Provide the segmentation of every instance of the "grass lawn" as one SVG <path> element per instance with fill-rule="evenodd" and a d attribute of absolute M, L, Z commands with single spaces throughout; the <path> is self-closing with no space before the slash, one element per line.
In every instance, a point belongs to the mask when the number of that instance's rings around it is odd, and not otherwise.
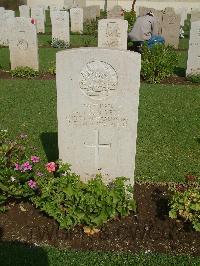
<path fill-rule="evenodd" d="M 180 256 L 173 256 L 158 254 L 143 254 L 133 255 L 130 253 L 123 253 L 101 252 L 80 252 L 59 250 L 54 248 L 44 247 L 45 248 L 35 247 L 28 247 L 18 243 L 13 244 L 7 243 L 5 244 L 0 244 L 0 265 L 5 266 L 64 266 L 62 265 L 71 266 L 91 266 L 99 265 L 104 266 L 120 266 L 124 265 L 153 266 L 158 265 L 162 266 L 173 265 L 182 266 L 191 265 L 196 266 L 200 265 L 200 257 Z"/>
<path fill-rule="evenodd" d="M 200 87 L 195 86 L 155 85 L 142 84 L 140 92 L 140 100 L 137 149 L 136 164 L 136 171 L 135 175 L 137 181 L 160 181 L 164 182 L 173 181 L 177 182 L 183 180 L 185 174 L 190 173 L 200 175 L 200 166 L 199 162 L 200 152 L 200 118 L 199 113 L 200 91 Z M 43 157 L 47 156 L 48 160 L 54 160 L 58 157 L 57 140 L 56 98 L 56 86 L 55 81 L 7 80 L 1 80 L 1 92 L 0 90 L 1 105 L 0 109 L 1 113 L 2 128 L 8 129 L 10 134 L 14 137 L 21 132 L 26 132 L 30 138 L 30 143 L 37 147 L 41 156 Z"/>

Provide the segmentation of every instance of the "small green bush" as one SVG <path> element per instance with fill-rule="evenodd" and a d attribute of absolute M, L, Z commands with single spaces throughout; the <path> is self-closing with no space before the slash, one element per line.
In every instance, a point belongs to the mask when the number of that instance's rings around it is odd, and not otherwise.
<path fill-rule="evenodd" d="M 196 231 L 200 232 L 200 185 L 197 177 L 193 176 L 188 176 L 186 177 L 187 183 L 185 184 L 179 184 L 174 186 L 170 188 L 171 195 L 170 204 L 170 210 L 169 214 L 170 218 L 177 219 L 183 219 L 192 223 L 193 227 Z"/>
<path fill-rule="evenodd" d="M 35 77 L 40 74 L 39 73 L 39 72 L 31 68 L 27 67 L 19 67 L 15 68 L 16 69 L 10 71 L 10 72 L 12 76 L 12 77 L 25 78 L 30 79 Z"/>
<path fill-rule="evenodd" d="M 51 41 L 51 46 L 54 48 L 68 48 L 69 47 L 69 43 L 66 42 L 62 40 L 56 39 L 58 38 L 53 38 L 52 43 Z"/>
<path fill-rule="evenodd" d="M 126 178 L 117 178 L 112 184 L 108 185 L 104 184 L 100 176 L 90 180 L 86 183 L 82 182 L 79 176 L 73 173 L 71 173 L 69 165 L 64 164 L 60 162 L 56 167 L 57 171 L 50 177 L 38 180 L 38 184 L 40 188 L 41 194 L 40 196 L 33 197 L 33 201 L 35 205 L 52 217 L 59 223 L 61 228 L 68 229 L 77 225 L 82 225 L 94 228 L 102 225 L 112 219 L 119 216 L 127 216 L 130 212 L 136 210 L 136 205 L 134 199 L 133 200 L 132 188 L 125 185 Z"/>
<path fill-rule="evenodd" d="M 159 83 L 164 79 L 172 75 L 173 74 L 178 62 L 178 57 L 176 52 L 173 48 L 169 46 L 165 46 L 162 44 L 155 44 L 152 48 L 148 48 L 146 44 L 144 44 L 142 48 L 142 62 L 141 75 L 143 79 L 150 83 Z"/>
<path fill-rule="evenodd" d="M 90 22 L 86 22 L 84 23 L 83 32 L 84 35 L 89 35 L 95 37 L 99 36 L 98 35 L 98 21 L 96 20 L 94 20 Z"/>
<path fill-rule="evenodd" d="M 135 12 L 131 11 L 127 12 L 129 11 L 125 11 L 124 14 L 124 19 L 128 21 L 128 31 L 131 31 L 133 27 L 134 23 L 136 19 L 136 15 Z"/>
<path fill-rule="evenodd" d="M 194 75 L 189 75 L 187 76 L 187 80 L 192 81 L 190 82 L 195 83 L 200 84 L 200 74 L 192 74 Z"/>
<path fill-rule="evenodd" d="M 52 75 L 56 75 L 56 62 L 55 61 L 51 61 L 48 68 L 48 72 Z"/>

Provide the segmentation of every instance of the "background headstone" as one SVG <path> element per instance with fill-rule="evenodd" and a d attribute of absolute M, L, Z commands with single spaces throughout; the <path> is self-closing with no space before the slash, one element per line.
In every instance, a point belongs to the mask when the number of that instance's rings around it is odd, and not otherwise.
<path fill-rule="evenodd" d="M 52 40 L 61 40 L 65 42 L 66 44 L 70 45 L 70 38 L 69 21 L 69 15 L 68 11 L 55 11 L 54 13 L 53 11 L 52 22 Z"/>
<path fill-rule="evenodd" d="M 85 181 L 94 177 L 100 172 L 105 182 L 111 181 L 117 177 L 124 176 L 131 179 L 131 184 L 134 184 L 134 176 L 136 145 L 138 113 L 140 79 L 141 57 L 139 53 L 127 51 L 93 48 L 70 49 L 57 53 L 56 59 L 57 101 L 58 132 L 59 152 L 59 158 L 72 165 L 72 170 L 80 175 L 81 179 Z"/>
<path fill-rule="evenodd" d="M 167 45 L 170 45 L 177 49 L 179 44 L 180 26 L 181 17 L 170 11 L 170 13 L 165 13 L 163 14 L 162 31 L 162 36 L 164 37 L 166 46 Z"/>
<path fill-rule="evenodd" d="M 187 69 L 186 73 L 187 75 L 196 74 L 200 75 L 200 12 L 198 13 L 192 13 L 191 22 L 190 38 L 188 54 Z"/>
<path fill-rule="evenodd" d="M 38 53 L 38 49 L 37 34 L 35 25 L 32 24 L 30 18 L 18 17 L 9 20 L 9 28 L 10 32 L 9 43 L 10 56 L 11 68 L 12 70 L 16 68 L 17 67 L 29 67 L 33 69 L 38 70 L 39 68 Z"/>
<path fill-rule="evenodd" d="M 118 5 L 119 6 L 114 6 L 112 9 L 107 12 L 107 18 L 113 19 L 117 18 L 122 19 L 124 19 L 124 11 L 122 7 Z"/>
<path fill-rule="evenodd" d="M 71 10 L 70 8 L 70 12 L 71 28 L 71 32 L 75 32 L 82 33 L 83 31 L 83 8 L 72 8 Z"/>
<path fill-rule="evenodd" d="M 45 23 L 44 8 L 40 7 L 34 7 L 32 8 L 31 9 L 31 17 L 35 19 L 36 21 L 37 34 L 38 33 L 45 33 Z"/>
<path fill-rule="evenodd" d="M 105 48 L 109 48 L 122 49 L 127 50 L 127 39 L 128 23 L 126 20 L 116 19 L 101 19 L 103 20 L 99 20 L 98 27 L 98 47 Z"/>
<path fill-rule="evenodd" d="M 4 11 L 0 17 L 0 45 L 4 46 L 8 46 L 9 44 L 9 36 L 10 32 L 8 26 L 9 28 L 8 21 L 8 20 L 15 17 L 15 12 L 11 10 L 4 10 Z"/>
<path fill-rule="evenodd" d="M 21 5 L 20 7 L 19 5 L 20 17 L 22 17 L 29 18 L 30 16 L 30 10 L 29 6 L 25 5 Z"/>

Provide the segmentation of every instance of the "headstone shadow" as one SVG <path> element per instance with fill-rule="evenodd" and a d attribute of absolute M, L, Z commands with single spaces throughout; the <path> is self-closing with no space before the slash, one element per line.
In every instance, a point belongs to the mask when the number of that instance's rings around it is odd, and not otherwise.
<path fill-rule="evenodd" d="M 43 248 L 26 243 L 22 243 L 18 241 L 4 241 L 0 241 L 0 265 L 4 266 L 9 265 L 19 265 L 28 266 L 32 265 L 37 266 L 48 266 L 49 264 L 48 260 L 48 256 L 46 252 Z"/>
<path fill-rule="evenodd" d="M 51 161 L 55 161 L 59 158 L 58 143 L 58 133 L 56 132 L 45 132 L 40 135 L 40 139 L 41 139 L 44 150 L 47 158 L 49 162 Z"/>

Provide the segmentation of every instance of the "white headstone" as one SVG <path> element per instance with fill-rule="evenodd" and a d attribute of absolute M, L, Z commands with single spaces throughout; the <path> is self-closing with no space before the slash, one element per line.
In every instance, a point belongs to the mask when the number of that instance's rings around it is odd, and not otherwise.
<path fill-rule="evenodd" d="M 70 12 L 71 26 L 71 32 L 73 32 L 82 33 L 83 31 L 83 8 L 72 8 L 71 10 L 70 8 Z"/>
<path fill-rule="evenodd" d="M 71 9 L 74 5 L 74 0 L 64 0 L 64 8 L 67 9 Z"/>
<path fill-rule="evenodd" d="M 128 51 L 115 50 L 95 48 L 83 48 L 68 50 L 57 53 L 56 62 L 57 76 L 57 105 L 58 127 L 59 158 L 72 165 L 72 170 L 79 174 L 84 182 L 98 174 L 102 174 L 104 181 L 109 182 L 117 177 L 124 176 L 131 179 L 131 185 L 134 181 L 137 128 L 139 96 L 140 78 L 141 58 L 140 54 Z"/>
<path fill-rule="evenodd" d="M 86 0 L 74 0 L 74 6 L 77 7 L 82 7 L 80 8 L 86 7 Z"/>
<path fill-rule="evenodd" d="M 172 12 L 172 10 L 168 8 L 166 13 L 163 14 L 162 31 L 162 36 L 164 37 L 166 46 L 167 45 L 170 45 L 177 49 L 179 44 L 180 27 L 180 23 L 181 19 L 180 15 L 176 15 L 176 14 Z"/>
<path fill-rule="evenodd" d="M 5 8 L 4 7 L 0 7 L 0 16 L 2 16 L 4 12 Z"/>
<path fill-rule="evenodd" d="M 20 17 L 22 17 L 29 18 L 30 16 L 30 7 L 26 5 L 21 5 L 20 7 L 19 5 Z"/>
<path fill-rule="evenodd" d="M 4 46 L 8 46 L 9 44 L 9 33 L 10 35 L 9 29 L 8 20 L 15 17 L 15 12 L 11 10 L 4 10 L 3 14 L 0 17 L 0 45 Z"/>
<path fill-rule="evenodd" d="M 10 29 L 9 45 L 10 55 L 11 69 L 15 69 L 17 67 L 29 67 L 33 69 L 38 70 L 39 68 L 38 53 L 38 49 L 37 34 L 35 25 L 32 24 L 30 18 L 18 17 L 9 20 L 9 31 Z"/>
<path fill-rule="evenodd" d="M 108 48 L 121 49 L 127 50 L 127 37 L 128 25 L 128 21 L 119 19 L 101 19 L 103 20 L 99 20 L 98 29 L 98 47 L 104 48 Z"/>
<path fill-rule="evenodd" d="M 52 21 L 53 12 L 57 11 L 55 12 L 60 11 L 61 7 L 60 9 L 59 7 L 54 5 L 55 6 L 51 5 L 53 6 L 50 6 L 50 17 Z"/>
<path fill-rule="evenodd" d="M 70 45 L 70 38 L 69 21 L 69 13 L 66 11 L 55 11 L 54 13 L 53 11 L 52 22 L 52 40 L 60 40 L 64 41 L 67 45 Z"/>
<path fill-rule="evenodd" d="M 119 19 L 124 19 L 124 11 L 122 7 L 118 5 L 116 6 L 115 6 L 110 10 L 107 12 L 107 18 L 109 19 L 113 18 L 112 19 L 118 18 Z"/>
<path fill-rule="evenodd" d="M 198 14 L 192 14 L 191 24 L 190 37 L 189 47 L 188 54 L 187 69 L 186 73 L 187 75 L 196 74 L 200 75 L 200 13 Z"/>
<path fill-rule="evenodd" d="M 31 17 L 35 19 L 36 21 L 37 33 L 45 33 L 45 23 L 44 8 L 40 7 L 35 7 L 31 8 Z"/>

